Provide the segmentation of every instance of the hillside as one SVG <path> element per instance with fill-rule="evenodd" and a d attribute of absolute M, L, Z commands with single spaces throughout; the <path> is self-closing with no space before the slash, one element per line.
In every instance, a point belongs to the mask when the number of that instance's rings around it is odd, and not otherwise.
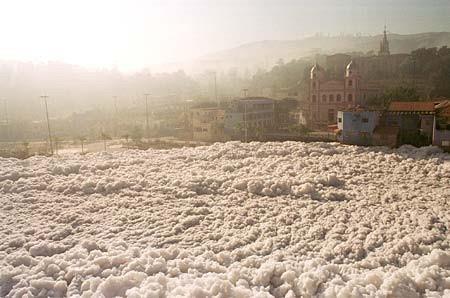
<path fill-rule="evenodd" d="M 298 40 L 269 40 L 250 43 L 234 48 L 204 56 L 193 63 L 192 68 L 197 71 L 209 68 L 220 68 L 224 69 L 236 67 L 242 70 L 248 68 L 253 71 L 259 67 L 264 68 L 268 68 L 275 64 L 277 60 L 281 58 L 286 61 L 314 55 L 318 53 L 325 54 L 330 54 L 348 52 L 359 52 L 378 51 L 380 42 L 382 35 L 374 36 L 336 36 L 332 37 L 322 36 L 318 36 L 310 37 Z M 388 38 L 390 42 L 391 53 L 408 53 L 416 49 L 424 47 L 438 47 L 446 45 L 450 45 L 450 32 L 431 32 L 425 33 L 405 35 L 395 34 L 389 34 Z"/>

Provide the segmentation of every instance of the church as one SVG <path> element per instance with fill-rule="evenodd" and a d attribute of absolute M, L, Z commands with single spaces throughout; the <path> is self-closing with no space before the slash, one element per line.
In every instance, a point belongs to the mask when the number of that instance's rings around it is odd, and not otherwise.
<path fill-rule="evenodd" d="M 391 72 L 396 72 L 396 68 L 408 55 L 403 54 L 391 55 L 390 52 L 386 29 L 385 27 L 383 38 L 380 43 L 378 56 L 366 57 L 353 57 L 343 54 L 338 54 L 328 57 L 332 63 L 327 63 L 327 71 L 317 63 L 312 68 L 310 72 L 309 94 L 308 98 L 309 110 L 309 126 L 313 128 L 324 128 L 328 125 L 337 123 L 337 111 L 359 107 L 364 107 L 369 99 L 380 95 L 383 91 L 383 87 L 382 81 L 371 79 L 369 73 L 375 71 L 376 67 L 386 72 L 382 77 L 389 77 Z M 350 60 L 343 71 L 341 67 L 342 62 Z"/>

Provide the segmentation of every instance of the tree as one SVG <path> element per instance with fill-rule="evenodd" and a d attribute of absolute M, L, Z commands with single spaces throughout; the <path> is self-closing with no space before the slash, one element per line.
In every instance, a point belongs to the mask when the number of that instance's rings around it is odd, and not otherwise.
<path fill-rule="evenodd" d="M 84 154 L 84 142 L 86 141 L 86 137 L 82 136 L 81 135 L 78 139 L 80 140 L 81 146 L 81 154 Z"/>
<path fill-rule="evenodd" d="M 415 88 L 405 87 L 402 86 L 391 89 L 386 90 L 380 97 L 376 97 L 368 100 L 368 104 L 373 106 L 377 106 L 381 107 L 386 108 L 388 107 L 391 101 L 418 101 L 420 97 L 416 89 Z"/>
<path fill-rule="evenodd" d="M 411 56 L 401 65 L 400 72 L 402 76 L 416 79 L 426 80 L 431 88 L 431 97 L 450 97 L 450 48 L 444 46 L 440 48 L 422 48 L 411 52 Z"/>
<path fill-rule="evenodd" d="M 111 136 L 110 136 L 107 134 L 103 132 L 101 132 L 101 139 L 103 140 L 104 146 L 104 151 L 108 150 L 107 149 L 107 142 L 105 141 L 110 140 L 112 139 Z"/>

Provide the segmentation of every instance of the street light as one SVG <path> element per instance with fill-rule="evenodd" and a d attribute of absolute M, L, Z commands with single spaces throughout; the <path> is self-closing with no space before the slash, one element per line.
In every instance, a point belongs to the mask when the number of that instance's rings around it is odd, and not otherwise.
<path fill-rule="evenodd" d="M 247 144 L 248 136 L 247 119 L 247 101 L 246 103 L 245 98 L 247 98 L 248 89 L 246 88 L 242 90 L 244 94 L 244 125 L 245 141 Z"/>
<path fill-rule="evenodd" d="M 49 118 L 48 107 L 47 102 L 47 98 L 50 97 L 46 95 L 42 95 L 41 98 L 44 100 L 46 112 L 46 116 L 48 132 L 48 136 L 50 148 L 51 155 L 53 155 L 53 146 L 51 132 Z"/>
<path fill-rule="evenodd" d="M 214 71 L 214 82 L 215 96 L 215 100 L 218 106 L 219 106 L 218 98 L 217 89 L 217 73 L 218 72 Z"/>
<path fill-rule="evenodd" d="M 148 102 L 148 97 L 151 95 L 147 93 L 145 94 L 143 95 L 145 95 L 146 111 L 146 134 L 148 140 L 149 137 L 149 119 Z"/>
<path fill-rule="evenodd" d="M 113 131 L 114 137 L 117 137 L 118 125 L 118 113 L 117 96 L 113 96 L 114 102 L 113 100 L 114 108 L 114 114 L 113 119 L 114 117 L 113 123 L 114 121 L 113 127 L 114 133 Z"/>
<path fill-rule="evenodd" d="M 2 122 L 4 122 L 5 128 L 5 135 L 6 139 L 10 140 L 9 125 L 8 111 L 7 106 L 7 100 L 5 99 L 3 99 L 3 106 L 4 110 L 3 115 L 4 113 L 3 118 L 4 118 Z"/>

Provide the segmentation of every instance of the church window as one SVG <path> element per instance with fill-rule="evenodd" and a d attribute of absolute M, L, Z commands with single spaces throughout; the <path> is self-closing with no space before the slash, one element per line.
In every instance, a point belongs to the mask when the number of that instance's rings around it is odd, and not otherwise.
<path fill-rule="evenodd" d="M 349 87 L 353 86 L 353 81 L 351 80 L 348 81 L 348 86 L 351 86 Z"/>
<path fill-rule="evenodd" d="M 353 100 L 353 95 L 352 94 L 348 94 L 348 102 L 352 102 Z"/>
<path fill-rule="evenodd" d="M 340 102 L 341 100 L 341 94 L 338 94 L 336 98 L 337 102 Z"/>
<path fill-rule="evenodd" d="M 329 96 L 329 102 L 334 102 L 334 96 L 335 95 L 331 94 Z"/>
<path fill-rule="evenodd" d="M 316 82 L 313 82 L 312 86 L 313 84 L 313 88 L 316 88 Z"/>

